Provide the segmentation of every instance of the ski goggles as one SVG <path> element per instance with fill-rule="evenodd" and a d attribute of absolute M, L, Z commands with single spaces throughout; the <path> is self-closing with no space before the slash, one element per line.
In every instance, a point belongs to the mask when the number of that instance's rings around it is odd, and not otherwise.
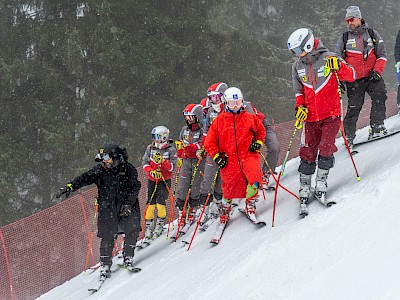
<path fill-rule="evenodd" d="M 107 161 L 111 159 L 111 156 L 107 153 L 102 153 L 104 154 L 100 154 L 101 158 L 103 161 Z"/>
<path fill-rule="evenodd" d="M 351 17 L 351 18 L 346 19 L 345 22 L 348 23 L 348 24 L 353 22 L 355 18 Z"/>
<path fill-rule="evenodd" d="M 294 55 L 295 54 L 297 56 L 302 55 L 300 54 L 304 51 L 302 47 L 300 46 L 295 48 L 290 49 Z"/>
<path fill-rule="evenodd" d="M 184 117 L 187 122 L 194 123 L 196 122 L 196 116 L 192 115 L 185 115 Z"/>
<path fill-rule="evenodd" d="M 229 99 L 231 100 L 227 100 L 226 103 L 227 107 L 230 109 L 236 108 L 240 108 L 241 107 L 243 103 L 241 99 Z"/>
<path fill-rule="evenodd" d="M 163 140 L 164 134 L 152 134 L 152 139 L 156 141 L 161 141 Z"/>

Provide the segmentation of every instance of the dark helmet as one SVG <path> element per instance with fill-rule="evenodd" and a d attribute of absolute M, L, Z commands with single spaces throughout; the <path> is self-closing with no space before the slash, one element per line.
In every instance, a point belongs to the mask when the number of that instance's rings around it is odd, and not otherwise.
<path fill-rule="evenodd" d="M 121 148 L 116 143 L 112 142 L 110 142 L 103 144 L 103 146 L 99 149 L 99 153 L 97 155 L 95 159 L 96 162 L 101 162 L 104 160 L 109 160 L 111 157 L 113 160 L 113 166 L 115 166 L 119 165 L 122 161 L 127 161 L 128 157 L 127 152 L 125 147 Z"/>

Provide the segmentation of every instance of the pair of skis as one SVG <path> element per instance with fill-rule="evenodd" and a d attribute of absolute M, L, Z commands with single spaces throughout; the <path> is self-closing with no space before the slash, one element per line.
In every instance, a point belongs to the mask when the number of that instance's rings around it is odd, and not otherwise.
<path fill-rule="evenodd" d="M 220 223 L 213 237 L 210 241 L 210 243 L 218 245 L 220 241 L 221 241 L 223 233 L 229 221 L 228 219 L 228 222 L 224 223 Z M 238 210 L 242 213 L 254 224 L 258 226 L 262 227 L 266 225 L 266 222 L 258 220 L 254 214 L 249 215 L 246 211 L 245 208 L 239 208 Z"/>
<path fill-rule="evenodd" d="M 369 139 L 353 144 L 353 146 L 351 150 L 352 155 L 359 153 L 357 150 L 354 150 L 355 147 L 371 142 L 382 139 L 388 137 L 389 137 L 395 134 L 400 133 L 400 130 L 393 130 L 395 131 L 388 132 L 384 135 L 377 137 Z"/>
<path fill-rule="evenodd" d="M 326 198 L 326 194 L 319 194 L 316 192 L 315 192 L 314 188 L 311 188 L 309 200 L 310 200 L 311 197 L 315 197 L 320 203 L 327 207 L 329 207 L 335 204 L 336 204 L 336 202 L 328 199 Z M 300 212 L 299 214 L 300 218 L 303 218 L 307 216 L 308 215 L 308 211 L 307 204 L 305 206 L 301 205 L 300 208 Z"/>
<path fill-rule="evenodd" d="M 98 282 L 92 287 L 87 290 L 92 293 L 92 294 L 100 290 L 100 289 L 104 283 L 106 281 L 107 277 L 102 277 L 104 278 L 100 278 Z M 135 267 L 129 267 L 122 264 L 117 264 L 119 268 L 121 268 L 129 271 L 133 273 L 137 273 L 141 271 L 141 268 Z"/>

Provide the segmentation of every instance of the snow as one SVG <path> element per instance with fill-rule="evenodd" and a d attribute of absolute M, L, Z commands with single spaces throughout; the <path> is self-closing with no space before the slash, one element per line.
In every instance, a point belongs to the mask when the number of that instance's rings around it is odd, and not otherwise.
<path fill-rule="evenodd" d="M 331 170 L 328 180 L 328 197 L 338 202 L 328 209 L 315 200 L 309 204 L 309 216 L 304 219 L 298 217 L 299 205 L 294 197 L 279 188 L 275 223 L 275 227 L 271 227 L 273 199 L 274 192 L 266 192 L 266 202 L 260 194 L 257 210 L 258 219 L 267 221 L 267 226 L 260 228 L 254 225 L 238 211 L 234 213 L 218 246 L 209 243 L 215 229 L 216 223 L 205 232 L 198 232 L 190 250 L 179 240 L 175 243 L 165 239 L 165 234 L 148 247 L 135 255 L 136 266 L 143 268 L 140 273 L 134 274 L 118 269 L 104 284 L 100 291 L 92 295 L 86 290 L 91 286 L 96 285 L 99 270 L 92 274 L 80 275 L 43 295 L 39 299 L 184 299 L 390 299 L 398 299 L 400 292 L 398 281 L 400 277 L 400 202 L 398 198 L 400 191 L 399 179 L 400 175 L 400 133 L 387 138 L 358 146 L 359 153 L 354 158 L 362 181 L 357 181 L 354 169 L 342 139 L 337 140 L 336 166 Z M 281 183 L 290 190 L 297 193 L 299 184 L 298 173 L 299 158 L 288 161 Z M 400 116 L 395 116 L 385 121 L 388 130 L 400 129 Z M 368 133 L 366 128 L 357 132 L 357 140 L 367 137 Z M 181 239 L 191 237 L 191 231 Z"/>

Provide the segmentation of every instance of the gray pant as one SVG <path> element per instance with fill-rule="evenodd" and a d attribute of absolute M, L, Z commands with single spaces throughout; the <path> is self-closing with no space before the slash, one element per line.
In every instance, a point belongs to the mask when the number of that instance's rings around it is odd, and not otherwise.
<path fill-rule="evenodd" d="M 262 123 L 266 129 L 266 134 L 265 145 L 267 148 L 267 152 L 266 159 L 272 171 L 274 172 L 277 165 L 280 150 L 279 145 L 279 143 L 275 132 L 272 128 L 271 124 L 266 120 Z M 263 168 L 262 166 L 263 173 L 269 173 L 269 170 L 264 160 L 263 164 Z"/>
<path fill-rule="evenodd" d="M 201 183 L 200 190 L 201 199 L 200 201 L 202 205 L 203 205 L 206 198 L 209 192 L 213 194 L 215 198 L 219 200 L 222 199 L 222 182 L 220 174 L 218 174 L 213 190 L 211 190 L 212 185 L 216 172 L 218 172 L 218 167 L 211 157 L 207 155 L 204 171 L 204 175 L 203 179 Z M 208 203 L 209 205 L 212 199 L 212 197 L 211 200 L 210 199 Z"/>
<path fill-rule="evenodd" d="M 189 188 L 191 188 L 189 199 L 189 203 L 191 207 L 195 207 L 199 206 L 200 186 L 202 178 L 201 172 L 202 174 L 204 171 L 205 159 L 203 158 L 197 168 L 196 174 L 194 178 L 193 184 L 191 187 L 190 185 L 198 160 L 197 158 L 193 158 L 189 159 L 184 159 L 180 171 L 176 193 L 176 206 L 181 210 L 182 210 Z"/>

